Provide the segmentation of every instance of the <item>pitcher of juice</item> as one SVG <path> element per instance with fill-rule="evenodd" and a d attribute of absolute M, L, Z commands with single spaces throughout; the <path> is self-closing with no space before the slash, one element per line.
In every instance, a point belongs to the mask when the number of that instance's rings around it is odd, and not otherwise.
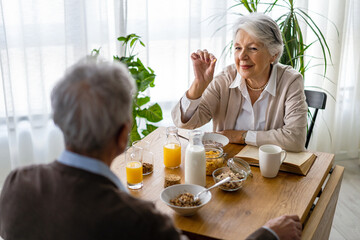
<path fill-rule="evenodd" d="M 164 155 L 164 163 L 165 167 L 170 168 L 176 168 L 180 166 L 181 162 L 181 146 L 178 135 L 178 129 L 175 127 L 168 127 L 166 130 L 166 137 L 167 135 L 166 141 L 163 147 Z"/>

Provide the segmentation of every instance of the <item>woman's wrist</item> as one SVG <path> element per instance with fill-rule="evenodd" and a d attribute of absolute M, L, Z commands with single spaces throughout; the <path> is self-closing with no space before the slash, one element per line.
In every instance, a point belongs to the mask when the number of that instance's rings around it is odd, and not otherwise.
<path fill-rule="evenodd" d="M 195 80 L 190 87 L 187 92 L 186 95 L 187 98 L 193 100 L 200 98 L 205 90 L 207 86 L 206 87 L 202 86 L 195 81 L 197 80 Z"/>

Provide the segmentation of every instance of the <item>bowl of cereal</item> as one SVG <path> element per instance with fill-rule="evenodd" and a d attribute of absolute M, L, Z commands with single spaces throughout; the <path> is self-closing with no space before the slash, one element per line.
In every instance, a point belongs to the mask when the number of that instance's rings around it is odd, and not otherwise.
<path fill-rule="evenodd" d="M 195 202 L 194 200 L 194 196 L 201 191 L 206 189 L 203 187 L 198 185 L 190 184 L 178 184 L 166 188 L 162 191 L 160 195 L 160 199 L 167 205 L 177 213 L 183 216 L 190 216 L 195 214 L 198 210 L 204 206 L 210 201 L 212 196 L 209 191 L 203 194 L 201 194 L 199 200 Z"/>
<path fill-rule="evenodd" d="M 225 191 L 236 191 L 241 188 L 243 184 L 247 177 L 247 173 L 246 172 L 242 170 L 237 172 L 232 171 L 229 167 L 223 167 L 214 171 L 212 175 L 213 175 L 214 182 L 216 183 L 230 176 L 232 180 L 219 186 L 219 188 Z"/>

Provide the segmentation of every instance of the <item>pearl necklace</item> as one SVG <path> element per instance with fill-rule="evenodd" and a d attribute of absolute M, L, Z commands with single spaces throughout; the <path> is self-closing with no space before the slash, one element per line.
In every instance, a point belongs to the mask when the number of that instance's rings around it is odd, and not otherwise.
<path fill-rule="evenodd" d="M 255 91 L 261 91 L 265 89 L 269 82 L 269 79 L 265 85 L 259 88 L 253 88 L 249 85 L 247 81 L 245 79 L 246 85 L 250 90 Z"/>

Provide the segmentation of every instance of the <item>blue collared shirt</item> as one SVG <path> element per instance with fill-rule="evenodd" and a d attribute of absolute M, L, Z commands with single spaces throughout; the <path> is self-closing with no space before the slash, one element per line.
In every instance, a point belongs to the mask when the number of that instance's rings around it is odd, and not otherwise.
<path fill-rule="evenodd" d="M 119 189 L 125 192 L 128 192 L 127 188 L 122 184 L 120 180 L 110 169 L 106 164 L 99 160 L 81 155 L 65 150 L 60 156 L 57 161 L 65 165 L 73 167 L 87 171 L 95 174 L 100 175 L 105 177 L 115 184 Z"/>

